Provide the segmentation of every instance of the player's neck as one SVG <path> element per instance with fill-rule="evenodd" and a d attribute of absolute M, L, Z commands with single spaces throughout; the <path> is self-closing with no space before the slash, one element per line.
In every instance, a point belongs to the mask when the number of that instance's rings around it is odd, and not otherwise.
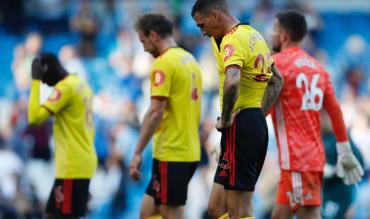
<path fill-rule="evenodd" d="M 283 44 L 282 46 L 282 50 L 284 50 L 295 47 L 300 47 L 300 43 L 298 42 L 291 42 L 289 43 Z"/>
<path fill-rule="evenodd" d="M 223 24 L 224 29 L 222 30 L 223 34 L 224 35 L 225 35 L 231 31 L 229 30 L 231 30 L 239 24 L 241 22 L 238 19 L 233 16 L 229 14 L 225 14 L 224 18 L 223 16 L 224 22 L 223 20 L 224 26 Z"/>
<path fill-rule="evenodd" d="M 169 48 L 177 47 L 178 46 L 176 42 L 173 37 L 170 37 L 163 39 L 159 45 L 158 44 L 159 51 L 161 55 L 165 53 Z"/>

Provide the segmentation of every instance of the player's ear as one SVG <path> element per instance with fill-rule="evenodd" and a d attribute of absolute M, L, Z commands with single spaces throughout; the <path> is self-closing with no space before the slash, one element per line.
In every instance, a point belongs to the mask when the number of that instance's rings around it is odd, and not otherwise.
<path fill-rule="evenodd" d="M 151 30 L 149 33 L 148 38 L 149 38 L 154 41 L 157 41 L 158 37 L 158 35 L 155 31 Z"/>
<path fill-rule="evenodd" d="M 290 40 L 290 36 L 287 31 L 283 30 L 281 30 L 280 36 L 280 40 L 281 42 L 285 42 Z"/>
<path fill-rule="evenodd" d="M 210 17 L 213 17 L 211 18 L 217 21 L 219 21 L 220 17 L 220 12 L 216 10 L 211 10 L 209 14 Z"/>

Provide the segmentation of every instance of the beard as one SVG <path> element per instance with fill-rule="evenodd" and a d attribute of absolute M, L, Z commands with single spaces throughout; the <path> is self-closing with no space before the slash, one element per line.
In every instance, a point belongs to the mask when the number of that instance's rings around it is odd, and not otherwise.
<path fill-rule="evenodd" d="M 153 57 L 156 58 L 161 55 L 159 52 L 158 46 L 157 48 L 155 45 L 152 45 L 152 47 L 146 51 L 149 52 L 151 54 L 152 54 Z"/>
<path fill-rule="evenodd" d="M 152 47 L 154 48 L 150 51 L 150 55 L 151 53 L 153 57 L 156 58 L 161 55 L 158 48 Z"/>

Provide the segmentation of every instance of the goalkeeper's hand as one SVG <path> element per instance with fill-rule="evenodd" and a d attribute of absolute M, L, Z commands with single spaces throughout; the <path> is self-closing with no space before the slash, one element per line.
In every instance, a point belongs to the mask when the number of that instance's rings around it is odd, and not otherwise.
<path fill-rule="evenodd" d="M 337 174 L 341 179 L 342 177 L 344 184 L 349 185 L 354 184 L 360 181 L 364 173 L 364 172 L 359 162 L 355 156 L 354 155 L 350 146 L 350 144 L 347 140 L 347 142 L 339 142 L 336 144 L 338 156 L 337 163 Z"/>

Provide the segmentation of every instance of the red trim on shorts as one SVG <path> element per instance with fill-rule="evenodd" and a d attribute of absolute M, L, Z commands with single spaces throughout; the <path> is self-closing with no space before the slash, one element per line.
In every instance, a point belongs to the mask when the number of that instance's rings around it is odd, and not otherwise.
<path fill-rule="evenodd" d="M 230 161 L 229 156 L 230 158 L 229 154 L 230 148 L 229 150 L 230 144 L 230 137 L 229 128 L 227 128 L 226 131 L 226 150 L 224 154 L 224 158 L 223 159 L 227 161 L 227 165 L 225 169 L 230 169 Z"/>
<path fill-rule="evenodd" d="M 163 204 L 167 204 L 167 162 L 165 161 L 160 161 L 160 165 L 161 179 L 160 186 L 161 184 L 161 203 Z"/>
<path fill-rule="evenodd" d="M 71 213 L 72 203 L 72 192 L 73 180 L 69 179 L 63 181 L 63 192 L 64 198 L 62 208 L 62 213 L 65 214 L 69 214 Z"/>

